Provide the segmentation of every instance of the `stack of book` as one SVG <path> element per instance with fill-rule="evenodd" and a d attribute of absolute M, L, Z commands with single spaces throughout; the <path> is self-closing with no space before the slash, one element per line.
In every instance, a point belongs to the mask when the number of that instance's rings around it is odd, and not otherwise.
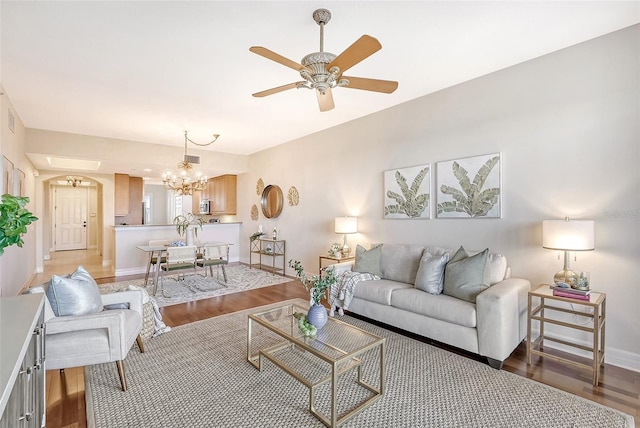
<path fill-rule="evenodd" d="M 553 295 L 555 296 L 569 298 L 586 301 L 590 301 L 590 296 L 591 290 L 581 290 L 572 288 L 560 287 L 556 285 L 551 285 L 550 287 L 553 291 Z"/>

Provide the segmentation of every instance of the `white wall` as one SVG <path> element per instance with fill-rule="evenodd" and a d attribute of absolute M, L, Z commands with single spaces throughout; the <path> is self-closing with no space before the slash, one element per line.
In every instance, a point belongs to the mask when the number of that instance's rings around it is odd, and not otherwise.
<path fill-rule="evenodd" d="M 26 195 L 32 199 L 26 207 L 34 213 L 37 207 L 33 197 L 34 191 L 34 185 L 33 166 L 24 154 L 25 138 L 25 129 L 21 120 L 14 108 L 9 97 L 0 85 L 0 112 L 0 153 L 13 163 L 14 169 L 19 169 L 25 173 L 25 187 Z M 36 226 L 38 221 L 27 226 L 27 232 L 23 237 L 24 244 L 22 248 L 15 246 L 7 247 L 0 259 L 0 295 L 10 296 L 18 294 L 22 287 L 28 283 L 35 271 Z M 10 109 L 14 117 L 14 130 L 10 132 L 8 121 Z M 2 160 L 0 157 L 0 169 Z"/>
<path fill-rule="evenodd" d="M 640 130 L 640 87 L 639 78 L 640 26 L 636 26 L 461 84 L 340 126 L 250 156 L 249 172 L 238 177 L 238 219 L 244 222 L 241 259 L 248 262 L 248 238 L 261 223 L 268 232 L 276 225 L 280 237 L 287 240 L 287 257 L 301 260 L 308 272 L 317 271 L 318 255 L 326 253 L 330 244 L 341 239 L 333 231 L 333 218 L 342 215 L 358 215 L 360 233 L 350 238 L 351 246 L 375 242 L 412 243 L 478 249 L 488 247 L 507 256 L 515 276 L 527 278 L 535 285 L 549 282 L 562 265 L 556 252 L 541 248 L 541 221 L 566 217 L 595 220 L 596 250 L 579 254 L 571 267 L 591 272 L 592 288 L 607 293 L 607 362 L 640 370 L 640 337 L 637 333 L 640 318 L 637 306 L 640 301 L 640 223 Z M 501 219 L 383 220 L 383 171 L 496 152 L 502 153 L 502 194 L 503 214 Z M 250 220 L 251 205 L 260 203 L 255 184 L 260 177 L 267 184 L 278 184 L 286 195 L 291 185 L 300 191 L 300 205 L 294 208 L 286 205 L 280 218 Z M 574 334 L 574 339 L 587 340 L 586 335 Z M 435 176 L 432 177 L 432 198 L 435 193 Z"/>

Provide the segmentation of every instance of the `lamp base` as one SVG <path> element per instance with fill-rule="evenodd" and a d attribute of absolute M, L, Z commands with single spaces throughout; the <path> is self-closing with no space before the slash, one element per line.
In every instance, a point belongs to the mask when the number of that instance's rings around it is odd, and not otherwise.
<path fill-rule="evenodd" d="M 578 275 L 573 271 L 566 269 L 562 269 L 554 275 L 554 283 L 564 283 L 568 284 L 572 288 L 578 288 Z"/>
<path fill-rule="evenodd" d="M 349 257 L 351 249 L 350 248 L 347 244 L 344 244 L 342 248 L 342 257 Z"/>

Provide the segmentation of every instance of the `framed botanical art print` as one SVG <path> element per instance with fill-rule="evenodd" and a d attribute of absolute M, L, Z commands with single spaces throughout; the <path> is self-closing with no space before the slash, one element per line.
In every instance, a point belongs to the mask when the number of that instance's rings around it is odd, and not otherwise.
<path fill-rule="evenodd" d="M 437 205 L 436 214 L 437 218 L 501 218 L 501 155 L 498 153 L 441 162 L 437 162 Z"/>
<path fill-rule="evenodd" d="M 18 169 L 13 170 L 15 174 L 14 181 L 14 195 L 23 197 L 26 196 L 25 183 L 25 174 L 22 170 Z"/>
<path fill-rule="evenodd" d="M 2 194 L 13 194 L 14 190 L 13 181 L 14 172 L 13 170 L 14 168 L 13 163 L 3 156 L 3 188 Z"/>
<path fill-rule="evenodd" d="M 430 219 L 430 188 L 431 184 L 430 177 L 430 165 L 423 165 L 421 166 L 410 167 L 391 170 L 384 172 L 384 219 Z"/>

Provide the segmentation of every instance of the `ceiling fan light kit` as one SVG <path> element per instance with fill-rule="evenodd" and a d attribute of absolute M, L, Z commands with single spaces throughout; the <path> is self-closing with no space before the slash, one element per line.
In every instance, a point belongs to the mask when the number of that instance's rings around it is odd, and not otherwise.
<path fill-rule="evenodd" d="M 335 108 L 331 89 L 341 87 L 387 93 L 393 93 L 397 88 L 399 82 L 383 80 L 344 76 L 342 73 L 381 49 L 381 45 L 376 38 L 366 35 L 362 36 L 338 56 L 324 51 L 324 26 L 331 20 L 331 12 L 326 9 L 317 9 L 313 14 L 313 19 L 320 27 L 320 51 L 308 54 L 298 63 L 260 46 L 251 46 L 250 51 L 271 60 L 296 70 L 304 80 L 296 82 L 252 94 L 256 97 L 263 97 L 294 88 L 304 88 L 316 90 L 320 111 L 327 111 Z"/>

